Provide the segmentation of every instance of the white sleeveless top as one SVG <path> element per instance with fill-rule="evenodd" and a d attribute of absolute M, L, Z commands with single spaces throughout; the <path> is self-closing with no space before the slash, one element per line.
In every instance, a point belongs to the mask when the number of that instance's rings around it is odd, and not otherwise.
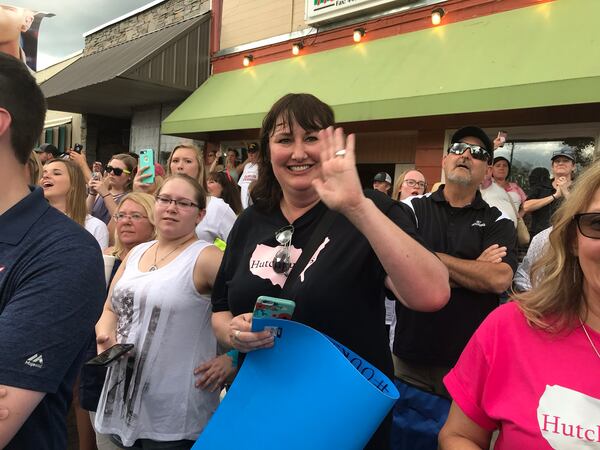
<path fill-rule="evenodd" d="M 212 393 L 195 387 L 194 368 L 216 356 L 217 344 L 211 325 L 211 304 L 209 296 L 198 294 L 193 282 L 193 269 L 199 253 L 210 244 L 203 241 L 194 242 L 167 265 L 152 272 L 140 272 L 139 267 L 140 258 L 156 240 L 136 246 L 131 250 L 123 275 L 115 286 L 112 298 L 112 307 L 118 317 L 117 338 L 118 343 L 133 343 L 135 347 L 130 354 L 113 363 L 109 367 L 96 414 L 95 427 L 99 433 L 118 435 L 125 446 L 130 446 L 138 439 L 143 438 L 161 441 L 196 440 L 218 405 L 218 392 Z"/>

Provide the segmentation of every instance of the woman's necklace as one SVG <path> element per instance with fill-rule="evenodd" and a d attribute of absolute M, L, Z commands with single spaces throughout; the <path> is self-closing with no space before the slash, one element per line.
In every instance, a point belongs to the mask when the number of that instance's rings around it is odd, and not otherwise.
<path fill-rule="evenodd" d="M 600 360 L 600 354 L 598 350 L 594 344 L 582 320 L 580 317 L 578 317 L 579 321 L 584 332 L 586 336 L 594 351 Z"/>
<path fill-rule="evenodd" d="M 159 264 L 169 256 L 184 245 L 191 241 L 191 240 L 196 238 L 194 236 L 183 242 L 178 245 L 166 255 L 157 261 L 157 256 L 159 248 L 159 244 L 157 241 L 157 245 L 152 266 L 150 266 L 149 271 L 154 271 L 158 269 L 158 264 Z"/>

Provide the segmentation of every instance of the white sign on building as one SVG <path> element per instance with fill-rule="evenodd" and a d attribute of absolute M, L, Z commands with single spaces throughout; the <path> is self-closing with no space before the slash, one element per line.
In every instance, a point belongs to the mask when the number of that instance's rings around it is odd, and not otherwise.
<path fill-rule="evenodd" d="M 305 20 L 310 24 L 335 20 L 347 16 L 373 9 L 385 9 L 385 5 L 396 4 L 401 4 L 416 3 L 416 0 L 306 0 L 305 16 Z"/>

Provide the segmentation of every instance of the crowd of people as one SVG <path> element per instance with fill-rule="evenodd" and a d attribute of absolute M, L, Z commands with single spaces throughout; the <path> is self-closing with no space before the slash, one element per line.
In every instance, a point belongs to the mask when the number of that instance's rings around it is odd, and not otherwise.
<path fill-rule="evenodd" d="M 263 120 L 258 143 L 246 145 L 247 160 L 240 164 L 237 149 L 219 152 L 186 142 L 173 148 L 164 166 L 145 167 L 134 152 L 114 154 L 107 162 L 87 161 L 85 151 L 60 152 L 50 143 L 34 148 L 46 114 L 45 100 L 34 79 L 19 60 L 0 54 L 0 176 L 5 184 L 0 201 L 0 449 L 63 449 L 67 447 L 66 418 L 73 394 L 81 449 L 190 449 L 218 407 L 222 388 L 233 380 L 247 352 L 268 351 L 276 338 L 268 331 L 252 331 L 252 313 L 257 297 L 267 295 L 295 300 L 293 320 L 309 325 L 356 352 L 393 379 L 401 396 L 368 443 L 367 449 L 488 449 L 495 438 L 495 448 L 582 448 L 600 438 L 595 417 L 600 390 L 591 369 L 600 362 L 600 285 L 597 266 L 600 234 L 600 163 L 594 163 L 575 179 L 576 155 L 566 147 L 551 156 L 551 172 L 535 169 L 527 193 L 511 177 L 511 160 L 495 151 L 504 143 L 474 126 L 461 127 L 452 136 L 441 161 L 444 182 L 430 185 L 424 173 L 412 167 L 394 179 L 387 172 L 376 173 L 371 190 L 362 188 L 356 165 L 355 138 L 336 126 L 333 109 L 311 94 L 287 94 L 275 102 Z M 133 344 L 133 348 L 104 368 L 82 364 L 116 344 Z M 518 223 L 529 215 L 532 240 L 524 260 L 518 264 Z"/>

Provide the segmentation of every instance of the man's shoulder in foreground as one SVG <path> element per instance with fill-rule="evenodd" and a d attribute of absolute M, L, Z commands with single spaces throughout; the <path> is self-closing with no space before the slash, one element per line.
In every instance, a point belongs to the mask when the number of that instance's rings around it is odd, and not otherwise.
<path fill-rule="evenodd" d="M 45 202 L 42 192 L 37 189 L 0 216 L 0 301 L 5 302 L 0 311 L 0 384 L 18 392 L 41 393 L 43 398 L 8 445 L 8 449 L 46 449 L 63 448 L 67 445 L 64 424 L 72 386 L 79 369 L 83 352 L 92 335 L 94 325 L 100 315 L 105 295 L 105 285 L 101 252 L 95 239 L 83 228 Z M 11 405 L 17 415 L 26 411 L 26 404 L 17 402 Z"/>

